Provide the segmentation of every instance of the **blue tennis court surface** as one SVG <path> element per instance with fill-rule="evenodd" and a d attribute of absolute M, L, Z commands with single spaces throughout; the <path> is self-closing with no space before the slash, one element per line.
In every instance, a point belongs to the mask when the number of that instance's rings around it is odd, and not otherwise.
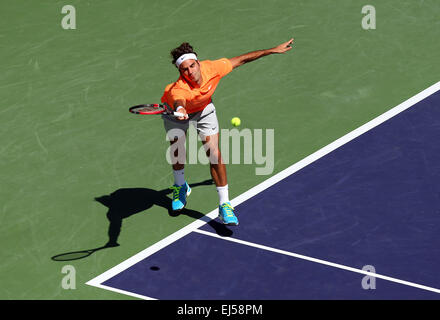
<path fill-rule="evenodd" d="M 440 143 L 440 93 L 438 92 L 291 175 L 237 206 L 236 210 L 241 226 L 229 228 L 231 236 L 219 236 L 208 223 L 103 282 L 104 286 L 158 299 L 439 299 L 440 280 L 437 273 L 440 268 Z M 361 284 L 365 274 L 348 269 L 362 270 L 366 265 L 374 267 L 376 273 L 391 279 L 376 278 L 375 289 L 366 290 Z M 285 253 L 304 255 L 305 259 Z M 325 264 L 319 261 L 325 261 L 336 265 Z"/>

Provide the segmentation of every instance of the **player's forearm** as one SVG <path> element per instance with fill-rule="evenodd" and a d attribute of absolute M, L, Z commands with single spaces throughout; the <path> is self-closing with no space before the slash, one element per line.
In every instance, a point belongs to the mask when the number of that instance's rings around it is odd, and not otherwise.
<path fill-rule="evenodd" d="M 251 62 L 265 56 L 272 54 L 272 49 L 267 49 L 263 50 L 259 50 L 247 53 L 230 59 L 231 62 L 234 68 L 242 65 L 246 63 Z"/>

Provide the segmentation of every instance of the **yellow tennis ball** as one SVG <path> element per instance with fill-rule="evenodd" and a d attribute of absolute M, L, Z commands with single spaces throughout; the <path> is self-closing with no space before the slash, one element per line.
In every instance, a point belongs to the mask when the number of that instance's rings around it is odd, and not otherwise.
<path fill-rule="evenodd" d="M 231 123 L 232 125 L 238 127 L 236 126 L 240 126 L 241 122 L 240 118 L 236 117 L 235 117 L 231 119 Z"/>

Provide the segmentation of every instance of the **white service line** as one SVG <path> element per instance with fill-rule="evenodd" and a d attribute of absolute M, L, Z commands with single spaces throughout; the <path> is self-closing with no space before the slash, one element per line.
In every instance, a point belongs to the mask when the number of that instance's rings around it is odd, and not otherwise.
<path fill-rule="evenodd" d="M 364 270 L 351 267 L 327 261 L 307 256 L 286 251 L 262 245 L 250 242 L 229 237 L 223 237 L 208 231 L 200 230 L 195 230 L 194 232 L 206 235 L 212 237 L 256 248 L 288 256 L 294 257 L 300 259 L 309 261 L 345 270 L 370 276 L 413 287 L 434 292 L 436 293 L 440 293 L 440 289 L 435 288 L 399 279 L 375 273 L 369 272 Z"/>
<path fill-rule="evenodd" d="M 232 206 L 237 206 L 243 202 L 256 195 L 280 181 L 338 148 L 352 140 L 409 108 L 427 97 L 440 90 L 440 81 L 374 119 L 340 138 L 298 162 L 271 177 L 240 195 L 231 200 Z M 133 256 L 86 283 L 88 285 L 99 287 L 100 284 L 116 275 L 135 264 L 160 250 L 201 227 L 211 220 L 216 218 L 218 214 L 218 209 L 216 208 L 200 219 L 193 222 Z"/>

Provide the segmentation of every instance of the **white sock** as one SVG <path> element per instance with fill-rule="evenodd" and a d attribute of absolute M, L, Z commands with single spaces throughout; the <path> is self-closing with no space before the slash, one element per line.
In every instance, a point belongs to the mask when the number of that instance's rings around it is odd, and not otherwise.
<path fill-rule="evenodd" d="M 181 186 L 185 184 L 184 168 L 180 170 L 173 170 L 174 180 L 175 185 Z"/>
<path fill-rule="evenodd" d="M 219 197 L 219 204 L 221 205 L 226 202 L 229 202 L 228 185 L 224 185 L 226 186 L 218 187 L 217 186 L 217 190 Z"/>

